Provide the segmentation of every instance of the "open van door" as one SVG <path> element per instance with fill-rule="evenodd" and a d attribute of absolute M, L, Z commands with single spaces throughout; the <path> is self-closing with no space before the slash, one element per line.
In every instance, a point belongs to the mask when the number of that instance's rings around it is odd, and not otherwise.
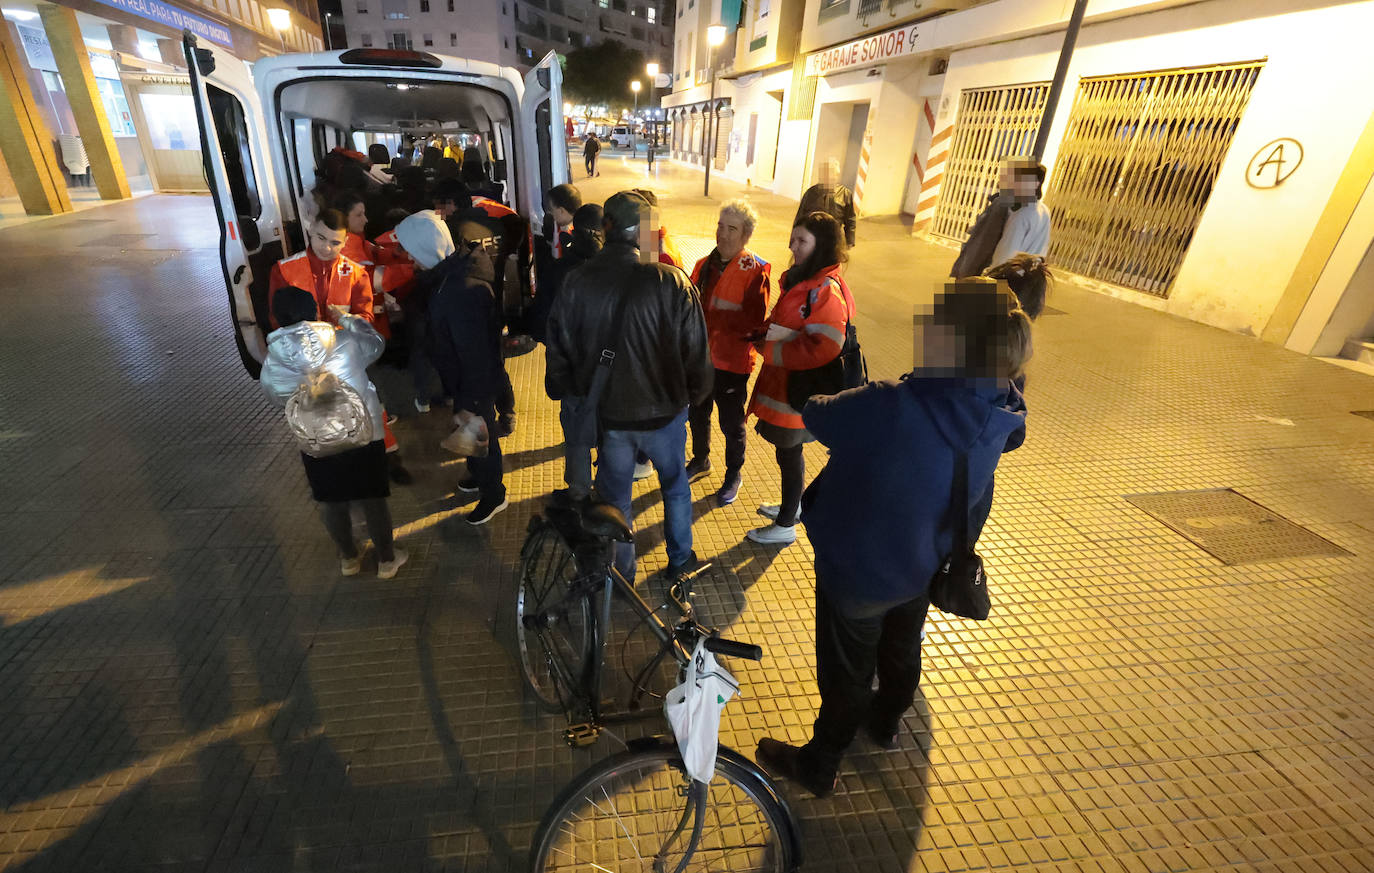
<path fill-rule="evenodd" d="M 521 106 L 521 115 L 524 128 L 534 132 L 537 146 L 538 174 L 525 172 L 526 185 L 534 184 L 536 190 L 526 192 L 531 208 L 531 221 L 535 228 L 540 227 L 543 219 L 544 193 L 557 185 L 566 183 L 571 179 L 563 117 L 562 70 L 556 53 L 550 52 L 526 75 Z"/>
<path fill-rule="evenodd" d="M 193 33 L 184 34 L 184 45 L 201 134 L 201 149 L 205 172 L 219 218 L 220 256 L 239 353 L 246 369 L 256 379 L 266 354 L 268 278 L 272 265 L 284 256 L 281 222 L 263 115 L 247 65 L 218 47 L 199 45 Z"/>

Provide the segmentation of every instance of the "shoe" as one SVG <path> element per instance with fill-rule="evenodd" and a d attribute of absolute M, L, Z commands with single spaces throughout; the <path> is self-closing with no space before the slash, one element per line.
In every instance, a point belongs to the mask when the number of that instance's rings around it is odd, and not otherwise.
<path fill-rule="evenodd" d="M 757 510 L 757 514 L 775 521 L 780 513 L 780 504 L 774 504 L 773 503 L 760 505 Z"/>
<path fill-rule="evenodd" d="M 506 438 L 512 435 L 516 427 L 516 412 L 500 413 L 495 431 L 498 438 Z"/>
<path fill-rule="evenodd" d="M 870 715 L 864 730 L 873 744 L 884 750 L 891 750 L 898 747 L 900 720 L 894 723 L 884 719 L 879 719 Z"/>
<path fill-rule="evenodd" d="M 399 570 L 408 560 L 409 555 L 405 550 L 398 548 L 394 548 L 393 552 L 394 556 L 392 561 L 379 561 L 377 574 L 379 579 L 388 580 L 393 578 L 398 574 Z"/>
<path fill-rule="evenodd" d="M 466 493 L 477 493 L 480 489 L 480 487 L 474 478 L 466 478 L 458 482 L 456 487 L 459 492 Z"/>
<path fill-rule="evenodd" d="M 480 500 L 475 508 L 466 517 L 466 521 L 470 524 L 476 526 L 484 524 L 497 514 L 505 509 L 510 505 L 504 497 L 498 500 L 484 497 Z"/>
<path fill-rule="evenodd" d="M 832 794 L 837 782 L 837 776 L 832 773 L 828 775 L 803 772 L 800 761 L 800 748 L 766 737 L 759 741 L 756 752 L 756 762 L 773 776 L 781 776 L 797 782 L 819 799 Z"/>
<path fill-rule="evenodd" d="M 340 558 L 340 569 L 341 575 L 347 577 L 356 575 L 360 572 L 361 566 L 361 557 L 355 557 L 353 558 Z"/>
<path fill-rule="evenodd" d="M 765 526 L 753 529 L 747 532 L 746 537 L 753 542 L 762 544 L 783 545 L 794 543 L 796 538 L 795 526 L 782 526 L 774 523 Z"/>
<path fill-rule="evenodd" d="M 696 553 L 693 550 L 683 562 L 675 564 L 670 562 L 664 570 L 664 575 L 668 578 L 673 579 L 677 579 L 681 577 L 697 567 L 701 562 Z"/>
<path fill-rule="evenodd" d="M 695 458 L 687 464 L 685 468 L 689 481 L 694 481 L 699 478 L 708 474 L 712 467 L 709 457 Z"/>
<path fill-rule="evenodd" d="M 736 499 L 742 483 L 742 478 L 740 472 L 726 472 L 725 480 L 721 487 L 716 493 L 716 499 L 719 506 L 723 507 L 732 504 Z"/>
<path fill-rule="evenodd" d="M 423 414 L 429 413 L 431 409 L 430 403 L 419 398 L 414 399 L 414 406 L 418 413 Z"/>
<path fill-rule="evenodd" d="M 653 475 L 654 470 L 651 463 L 646 462 L 641 464 L 636 463 L 633 476 L 634 481 L 639 481 L 648 478 Z"/>
<path fill-rule="evenodd" d="M 414 480 L 412 475 L 398 459 L 389 464 L 388 474 L 391 480 L 397 484 L 402 485 L 408 485 L 412 484 Z"/>
<path fill-rule="evenodd" d="M 388 411 L 385 415 L 385 422 L 388 427 L 394 424 L 398 421 L 398 416 L 394 413 Z"/>

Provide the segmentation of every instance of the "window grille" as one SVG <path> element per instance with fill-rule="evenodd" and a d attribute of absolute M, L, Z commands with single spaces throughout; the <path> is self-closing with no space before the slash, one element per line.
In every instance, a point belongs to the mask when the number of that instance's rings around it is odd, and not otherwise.
<path fill-rule="evenodd" d="M 1263 63 L 1248 63 L 1082 79 L 1055 164 L 1052 187 L 1046 199 L 1053 215 L 1050 261 L 1056 266 L 1086 276 L 1167 298 Z"/>
<path fill-rule="evenodd" d="M 961 93 L 955 131 L 940 190 L 940 196 L 931 228 L 933 234 L 961 241 L 966 238 L 970 227 L 997 189 L 999 166 L 1003 157 L 1031 154 L 1049 90 L 1048 82 L 1004 87 L 965 90 Z"/>

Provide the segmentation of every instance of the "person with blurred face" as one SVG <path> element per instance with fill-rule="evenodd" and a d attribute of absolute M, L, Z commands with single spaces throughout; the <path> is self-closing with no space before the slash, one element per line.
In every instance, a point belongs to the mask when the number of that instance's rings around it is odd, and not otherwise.
<path fill-rule="evenodd" d="M 1051 229 L 1050 211 L 1040 200 L 1046 175 L 1045 167 L 1032 158 L 1011 157 L 1004 160 L 999 172 L 999 188 L 971 226 L 950 273 L 953 278 L 973 277 L 1022 253 L 1045 258 L 1048 253 Z"/>
<path fill-rule="evenodd" d="M 994 473 L 1002 454 L 1020 446 L 1025 437 L 1026 407 L 1015 384 L 1031 354 L 1031 322 L 1009 289 L 986 277 L 951 282 L 915 319 L 915 368 L 900 380 L 875 382 L 834 395 L 811 398 L 802 411 L 803 424 L 829 451 L 827 464 L 808 490 L 803 516 L 815 556 L 816 598 L 816 680 L 821 702 L 810 740 L 800 747 L 766 736 L 757 745 L 756 760 L 771 774 L 794 780 L 818 797 L 832 793 L 843 754 L 862 727 L 875 746 L 889 750 L 899 745 L 903 716 L 911 708 L 920 678 L 921 631 L 928 612 L 930 581 L 954 552 L 960 528 L 966 528 L 970 547 L 975 543 L 988 515 Z"/>
<path fill-rule="evenodd" d="M 692 440 L 692 459 L 686 467 L 690 480 L 710 473 L 711 416 L 713 404 L 719 412 L 719 424 L 725 440 L 726 469 L 723 483 L 716 495 L 719 506 L 734 503 L 741 485 L 746 446 L 746 407 L 748 381 L 759 356 L 752 343 L 765 331 L 770 293 L 770 265 L 746 248 L 759 218 L 756 211 L 746 201 L 728 201 L 720 210 L 716 232 L 716 248 L 695 265 L 691 277 L 700 292 L 715 375 L 712 397 L 690 409 L 689 418 Z"/>
<path fill-rule="evenodd" d="M 822 163 L 818 172 L 818 181 L 802 195 L 794 222 L 798 223 L 806 216 L 817 211 L 827 213 L 840 222 L 843 228 L 847 248 L 855 247 L 856 215 L 853 193 L 840 180 L 840 162 L 831 157 Z"/>
<path fill-rule="evenodd" d="M 285 258 L 273 266 L 269 279 L 269 304 L 278 287 L 294 286 L 313 292 L 320 308 L 319 321 L 336 321 L 338 312 L 347 312 L 364 318 L 371 324 L 374 320 L 372 287 L 366 269 L 342 253 L 348 238 L 348 219 L 336 209 L 324 209 L 309 228 L 307 251 Z"/>

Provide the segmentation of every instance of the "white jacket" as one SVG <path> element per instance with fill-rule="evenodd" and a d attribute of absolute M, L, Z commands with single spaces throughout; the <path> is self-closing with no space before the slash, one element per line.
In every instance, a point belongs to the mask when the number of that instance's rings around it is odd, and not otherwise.
<path fill-rule="evenodd" d="M 994 251 L 990 266 L 999 265 L 1024 252 L 1045 258 L 1048 253 L 1051 229 L 1051 214 L 1047 206 L 1039 199 L 1009 212 L 1001 237 Z"/>
<path fill-rule="evenodd" d="M 339 329 L 326 322 L 302 322 L 272 331 L 268 336 L 268 353 L 260 374 L 260 384 L 264 393 L 278 405 L 284 407 L 287 400 L 313 371 L 328 371 L 359 392 L 366 404 L 374 433 L 379 440 L 385 429 L 382 406 L 375 388 L 368 378 L 366 368 L 379 358 L 386 342 L 365 319 L 352 315 L 342 315 Z"/>

